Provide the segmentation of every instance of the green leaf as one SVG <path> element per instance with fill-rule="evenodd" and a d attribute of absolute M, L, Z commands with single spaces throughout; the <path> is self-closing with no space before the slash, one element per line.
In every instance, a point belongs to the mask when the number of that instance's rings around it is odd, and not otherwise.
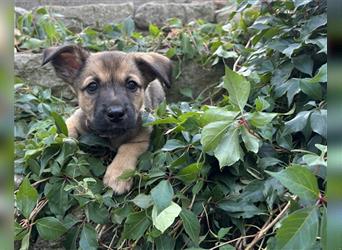
<path fill-rule="evenodd" d="M 129 36 L 131 36 L 135 28 L 134 20 L 130 17 L 127 17 L 123 22 L 123 31 L 124 35 Z"/>
<path fill-rule="evenodd" d="M 21 246 L 19 250 L 28 250 L 30 245 L 30 239 L 31 231 L 30 231 L 28 232 L 27 232 L 21 241 Z"/>
<path fill-rule="evenodd" d="M 312 173 L 312 172 L 305 167 L 298 165 L 294 165 L 296 166 L 291 166 L 279 172 L 273 172 L 265 171 L 270 175 L 278 180 L 292 193 L 304 200 L 308 200 L 314 202 L 319 198 L 319 190 L 316 177 Z"/>
<path fill-rule="evenodd" d="M 176 149 L 183 148 L 187 146 L 185 143 L 179 140 L 175 139 L 170 139 L 169 141 L 168 139 L 166 143 L 161 150 L 164 151 L 172 151 Z"/>
<path fill-rule="evenodd" d="M 171 58 L 176 55 L 177 50 L 175 49 L 177 48 L 169 48 L 166 53 L 166 56 L 169 58 Z"/>
<path fill-rule="evenodd" d="M 158 26 L 154 25 L 155 24 L 150 24 L 149 27 L 149 31 L 150 35 L 153 35 L 151 36 L 156 37 L 160 34 L 160 30 L 159 30 Z"/>
<path fill-rule="evenodd" d="M 302 131 L 305 127 L 307 124 L 311 111 L 301 111 L 303 112 L 299 112 L 292 120 L 285 122 L 286 135 L 287 134 Z"/>
<path fill-rule="evenodd" d="M 202 168 L 203 164 L 199 163 L 193 163 L 183 168 L 177 173 L 176 177 L 186 183 L 191 183 L 197 180 L 199 174 Z"/>
<path fill-rule="evenodd" d="M 161 236 L 156 239 L 155 238 L 156 250 L 174 250 L 175 248 L 176 240 L 171 237 L 167 235 L 161 235 Z"/>
<path fill-rule="evenodd" d="M 316 100 L 320 100 L 322 97 L 322 89 L 320 84 L 314 84 L 307 82 L 305 79 L 300 81 L 299 86 L 302 92 L 311 97 L 315 99 Z"/>
<path fill-rule="evenodd" d="M 327 110 L 323 110 L 323 109 L 321 110 L 317 110 L 313 112 L 312 113 L 310 117 L 310 122 L 312 130 L 325 138 L 327 138 Z"/>
<path fill-rule="evenodd" d="M 300 43 L 291 43 L 287 48 L 282 51 L 282 53 L 284 53 L 287 57 L 291 58 L 291 57 L 294 52 L 295 51 L 301 47 L 303 45 Z"/>
<path fill-rule="evenodd" d="M 219 144 L 214 151 L 214 155 L 219 161 L 220 168 L 223 168 L 225 166 L 230 166 L 232 165 L 239 160 L 243 158 L 243 153 L 239 140 L 239 128 L 237 127 L 231 127 L 224 136 L 221 140 Z"/>
<path fill-rule="evenodd" d="M 301 37 L 310 36 L 313 31 L 322 26 L 327 24 L 327 15 L 325 14 L 320 14 L 322 15 L 317 15 L 313 16 L 302 26 L 301 31 L 300 33 Z"/>
<path fill-rule="evenodd" d="M 29 218 L 29 217 L 37 202 L 39 196 L 37 190 L 32 186 L 31 186 L 28 175 L 26 176 L 22 182 L 17 193 L 16 194 L 16 204 L 17 208 L 21 211 L 25 218 Z"/>
<path fill-rule="evenodd" d="M 272 122 L 272 120 L 279 114 L 275 113 L 257 112 L 253 112 L 255 113 L 250 113 L 247 118 L 248 121 L 254 126 L 258 128 L 261 128 L 268 124 Z"/>
<path fill-rule="evenodd" d="M 301 7 L 299 6 L 305 5 L 313 1 L 314 0 L 293 0 L 294 3 L 296 8 Z"/>
<path fill-rule="evenodd" d="M 147 209 L 148 208 L 152 205 L 153 205 L 153 204 L 151 196 L 152 195 L 140 194 L 136 196 L 132 201 L 134 204 L 143 209 Z"/>
<path fill-rule="evenodd" d="M 325 65 L 322 65 L 316 74 L 313 78 L 305 78 L 301 80 L 312 84 L 323 82 L 322 83 L 328 82 L 327 81 L 327 64 L 323 64 Z"/>
<path fill-rule="evenodd" d="M 199 244 L 200 227 L 200 224 L 196 215 L 191 211 L 183 208 L 180 214 L 181 219 L 182 219 L 185 231 L 196 246 L 197 245 Z"/>
<path fill-rule="evenodd" d="M 325 207 L 321 207 L 322 211 L 320 227 L 320 233 L 321 241 L 320 239 L 321 246 L 323 250 L 327 250 L 328 248 L 328 244 L 327 239 L 328 241 L 327 230 L 327 208 Z"/>
<path fill-rule="evenodd" d="M 163 210 L 158 214 L 157 208 L 154 205 L 152 212 L 152 218 L 153 224 L 157 229 L 163 233 L 165 232 L 165 230 L 171 226 L 175 219 L 180 213 L 182 209 L 179 205 L 171 201 L 171 205 Z"/>
<path fill-rule="evenodd" d="M 303 54 L 305 55 L 302 55 L 295 57 L 292 58 L 292 61 L 295 67 L 302 72 L 308 74 L 308 75 L 312 76 L 313 71 L 313 67 L 314 63 L 310 55 Z"/>
<path fill-rule="evenodd" d="M 212 54 L 226 59 L 229 58 L 237 58 L 238 56 L 236 52 L 232 50 L 233 51 L 228 51 L 223 48 L 223 46 L 219 46 L 218 49 Z"/>
<path fill-rule="evenodd" d="M 36 38 L 29 38 L 28 40 L 24 41 L 24 43 L 19 47 L 23 49 L 34 50 L 41 48 L 42 45 L 43 47 L 44 41 Z"/>
<path fill-rule="evenodd" d="M 203 128 L 201 138 L 201 143 L 203 146 L 203 150 L 206 152 L 211 152 L 215 149 L 222 139 L 223 136 L 227 131 L 230 125 L 231 125 L 231 121 L 217 121 L 219 122 L 214 122 L 210 123 Z"/>
<path fill-rule="evenodd" d="M 243 200 L 239 202 L 229 200 L 225 201 L 222 201 L 218 203 L 218 207 L 223 210 L 227 212 L 229 212 L 230 216 L 237 218 L 251 218 L 255 216 L 263 213 L 263 211 L 261 210 L 253 204 L 249 203 L 246 202 L 248 201 Z"/>
<path fill-rule="evenodd" d="M 221 240 L 222 238 L 228 234 L 232 227 L 229 227 L 225 228 L 220 228 L 217 234 L 218 239 Z"/>
<path fill-rule="evenodd" d="M 240 112 L 228 111 L 226 109 L 218 107 L 210 107 L 209 109 L 205 111 L 201 118 L 202 118 L 201 121 L 206 125 L 209 123 L 220 121 L 231 122 L 233 122 L 236 117 L 239 113 Z"/>
<path fill-rule="evenodd" d="M 241 126 L 240 129 L 241 136 L 247 150 L 252 152 L 257 153 L 259 150 L 259 145 L 260 141 L 257 137 L 253 135 L 247 130 L 245 126 Z"/>
<path fill-rule="evenodd" d="M 126 220 L 124 225 L 124 229 L 122 235 L 123 238 L 128 239 L 137 240 L 141 238 L 144 234 L 147 229 L 151 224 L 150 220 L 149 220 L 144 211 L 140 211 L 142 212 L 138 212 L 129 214 Z"/>
<path fill-rule="evenodd" d="M 167 180 L 162 180 L 161 182 L 151 190 L 151 196 L 155 206 L 157 207 L 158 211 L 159 212 L 163 210 L 171 204 L 174 193 L 173 189 L 169 181 Z"/>
<path fill-rule="evenodd" d="M 78 148 L 77 144 L 75 140 L 71 138 L 64 138 L 63 141 L 63 145 L 61 150 L 57 158 L 56 157 L 56 162 L 58 162 L 60 167 L 63 167 L 70 159 L 78 149 Z"/>
<path fill-rule="evenodd" d="M 65 240 L 63 244 L 65 248 L 65 249 L 72 250 L 77 250 L 77 245 L 81 228 L 79 226 L 74 229 L 70 230 L 66 233 Z"/>
<path fill-rule="evenodd" d="M 56 218 L 54 217 L 45 217 L 38 219 L 36 222 L 37 229 L 41 237 L 46 240 L 55 240 L 57 239 L 67 231 L 66 227 Z"/>
<path fill-rule="evenodd" d="M 79 243 L 80 249 L 85 250 L 94 250 L 98 249 L 99 246 L 97 240 L 97 234 L 95 229 L 89 224 L 84 224 L 83 228 L 81 232 L 80 239 Z"/>
<path fill-rule="evenodd" d="M 263 98 L 259 96 L 255 101 L 256 112 L 257 111 L 262 111 L 270 107 L 270 104 Z"/>
<path fill-rule="evenodd" d="M 55 122 L 55 124 L 57 128 L 58 133 L 61 133 L 65 135 L 66 136 L 68 136 L 68 130 L 63 118 L 57 113 L 55 112 L 51 112 L 51 116 L 52 116 Z"/>
<path fill-rule="evenodd" d="M 247 102 L 250 92 L 250 85 L 249 81 L 246 80 L 245 77 L 233 71 L 227 67 L 225 69 L 225 74 L 223 87 L 228 90 L 229 96 L 231 102 L 239 107 L 241 111 L 242 111 Z"/>
<path fill-rule="evenodd" d="M 98 224 L 105 224 L 108 222 L 109 218 L 109 213 L 107 209 L 104 205 L 100 206 L 98 203 L 92 202 L 93 203 L 89 203 L 87 207 L 88 208 L 89 218 L 91 220 Z"/>
<path fill-rule="evenodd" d="M 311 247 L 315 244 L 318 231 L 318 214 L 316 206 L 311 208 L 307 208 L 296 211 L 283 220 L 281 226 L 278 230 L 276 236 L 276 249 L 282 250 L 283 249 L 299 249 L 308 250 L 313 248 Z"/>

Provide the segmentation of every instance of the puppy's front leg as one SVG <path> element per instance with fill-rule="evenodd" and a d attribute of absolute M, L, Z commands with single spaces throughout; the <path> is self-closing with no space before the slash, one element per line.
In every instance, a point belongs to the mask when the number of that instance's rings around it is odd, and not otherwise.
<path fill-rule="evenodd" d="M 80 124 L 83 119 L 82 118 L 82 113 L 81 109 L 77 109 L 65 122 L 68 130 L 68 136 L 76 139 L 79 137 L 81 130 L 81 124 Z"/>
<path fill-rule="evenodd" d="M 148 149 L 149 143 L 149 137 L 150 133 L 145 130 L 132 140 L 120 146 L 116 155 L 114 159 L 107 169 L 103 180 L 104 184 L 112 188 L 116 194 L 122 194 L 130 190 L 132 186 L 133 182 L 132 180 L 120 180 L 118 177 L 122 175 L 126 170 L 134 170 L 136 167 L 138 158 L 142 154 Z"/>

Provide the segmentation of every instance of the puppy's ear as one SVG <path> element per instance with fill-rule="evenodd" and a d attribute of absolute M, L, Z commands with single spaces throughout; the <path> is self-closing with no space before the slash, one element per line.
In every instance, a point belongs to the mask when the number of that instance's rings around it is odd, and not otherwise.
<path fill-rule="evenodd" d="M 89 52 L 82 48 L 76 45 L 63 45 L 65 46 L 53 47 L 44 50 L 43 55 L 43 59 L 42 66 L 49 62 L 51 62 L 55 70 L 56 75 L 68 83 L 73 84 L 75 80 L 90 54 Z"/>
<path fill-rule="evenodd" d="M 150 82 L 156 79 L 156 78 L 165 84 L 165 86 L 169 88 L 171 87 L 172 75 L 172 65 L 171 60 L 166 57 L 159 54 L 152 52 L 148 52 L 150 53 L 135 53 L 135 60 L 138 67 L 148 82 Z"/>

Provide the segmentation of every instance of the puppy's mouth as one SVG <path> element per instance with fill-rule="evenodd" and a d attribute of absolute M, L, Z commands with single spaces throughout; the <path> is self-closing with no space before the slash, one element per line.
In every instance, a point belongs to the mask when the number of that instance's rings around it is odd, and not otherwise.
<path fill-rule="evenodd" d="M 86 125 L 89 130 L 93 133 L 101 137 L 105 137 L 107 138 L 112 137 L 116 137 L 124 134 L 135 128 L 136 127 L 123 127 L 116 125 L 98 126 L 97 126 L 94 124 L 87 120 L 86 121 Z"/>

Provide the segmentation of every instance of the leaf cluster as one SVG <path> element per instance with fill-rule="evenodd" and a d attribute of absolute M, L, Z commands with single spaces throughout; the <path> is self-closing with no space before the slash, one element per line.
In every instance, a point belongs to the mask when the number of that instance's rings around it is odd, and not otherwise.
<path fill-rule="evenodd" d="M 16 238 L 25 250 L 38 236 L 48 241 L 61 238 L 66 249 L 132 249 L 253 249 L 258 246 L 262 249 L 299 249 L 326 248 L 326 202 L 325 193 L 327 149 L 326 144 L 326 87 L 327 77 L 326 60 L 326 7 L 324 2 L 306 1 L 249 1 L 239 1 L 227 24 L 208 24 L 200 21 L 184 25 L 174 18 L 163 28 L 151 25 L 147 36 L 134 31 L 134 24 L 128 19 L 121 24 L 105 27 L 103 31 L 95 31 L 94 38 L 109 33 L 116 27 L 120 30 L 114 43 L 120 50 L 154 50 L 183 62 L 188 61 L 210 65 L 225 64 L 225 72 L 219 85 L 195 99 L 186 92 L 191 101 L 167 104 L 163 102 L 155 112 L 144 114 L 144 126 L 154 126 L 150 149 L 141 156 L 136 170 L 124 173 L 121 179 L 133 178 L 135 186 L 128 194 L 117 196 L 101 182 L 106 166 L 113 157 L 107 141 L 92 135 L 82 137 L 77 141 L 68 137 L 64 121 L 73 109 L 62 101 L 50 95 L 49 91 L 29 89 L 25 84 L 16 86 L 16 173 L 26 175 L 15 193 L 16 201 Z M 93 50 L 108 49 L 105 38 L 103 44 Z"/>

